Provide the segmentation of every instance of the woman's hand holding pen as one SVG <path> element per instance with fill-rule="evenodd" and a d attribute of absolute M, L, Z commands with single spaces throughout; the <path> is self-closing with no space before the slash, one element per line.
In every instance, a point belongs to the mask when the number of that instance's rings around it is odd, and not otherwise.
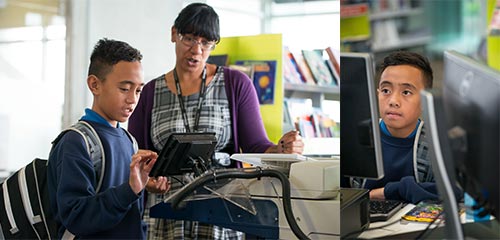
<path fill-rule="evenodd" d="M 291 154 L 293 153 L 298 154 L 302 154 L 304 148 L 304 144 L 302 140 L 302 138 L 297 130 L 293 130 L 289 132 L 288 132 L 282 136 L 277 145 L 268 149 L 266 152 L 269 153 L 286 153 Z"/>

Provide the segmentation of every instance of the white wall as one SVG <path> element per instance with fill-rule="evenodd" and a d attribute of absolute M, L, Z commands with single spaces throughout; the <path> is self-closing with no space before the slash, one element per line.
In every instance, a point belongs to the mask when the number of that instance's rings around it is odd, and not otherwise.
<path fill-rule="evenodd" d="M 143 55 L 143 65 L 146 82 L 172 69 L 175 63 L 175 54 L 174 45 L 170 41 L 170 29 L 179 12 L 183 7 L 184 0 L 149 0 L 145 1 L 131 0 L 73 0 L 70 4 L 69 16 L 74 18 L 68 30 L 68 40 L 69 44 L 68 65 L 66 85 L 67 92 L 65 106 L 65 115 L 63 127 L 68 126 L 76 121 L 81 117 L 83 109 L 92 105 L 92 98 L 89 91 L 84 85 L 86 79 L 90 55 L 95 44 L 98 40 L 104 37 L 128 42 L 132 46 L 140 50 Z"/>
<path fill-rule="evenodd" d="M 125 41 L 140 50 L 144 56 L 143 63 L 146 81 L 163 73 L 172 68 L 175 62 L 175 55 L 174 46 L 170 41 L 170 30 L 176 17 L 183 6 L 183 0 L 149 0 L 145 1 L 129 0 L 91 0 L 89 12 L 89 47 L 92 47 L 100 38 L 105 37 Z"/>

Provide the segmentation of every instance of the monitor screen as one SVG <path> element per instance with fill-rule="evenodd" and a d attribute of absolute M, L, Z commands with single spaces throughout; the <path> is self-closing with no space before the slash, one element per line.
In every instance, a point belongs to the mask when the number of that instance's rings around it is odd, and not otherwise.
<path fill-rule="evenodd" d="M 205 169 L 211 165 L 211 161 L 217 141 L 214 133 L 173 133 L 168 138 L 166 143 L 161 151 L 155 164 L 149 174 L 150 177 L 179 175 L 186 173 L 196 173 L 201 174 Z"/>
<path fill-rule="evenodd" d="M 499 212 L 500 156 L 500 72 L 493 69 L 473 59 L 454 51 L 446 51 L 444 57 L 444 76 L 442 100 L 446 123 L 446 129 L 451 149 L 451 159 L 444 159 L 452 162 L 454 166 L 456 179 L 460 186 L 480 203 L 484 203 L 483 207 L 488 210 L 498 219 L 500 216 Z M 438 124 L 438 128 L 444 126 Z"/>
<path fill-rule="evenodd" d="M 365 53 L 341 53 L 340 57 L 341 63 L 340 106 L 341 107 L 340 114 L 341 123 L 340 132 L 341 138 L 340 145 L 341 167 L 341 175 L 347 177 L 357 177 L 373 179 L 380 179 L 384 176 L 383 167 L 383 162 L 381 149 L 379 123 L 379 116 L 374 75 L 374 63 L 372 55 Z"/>

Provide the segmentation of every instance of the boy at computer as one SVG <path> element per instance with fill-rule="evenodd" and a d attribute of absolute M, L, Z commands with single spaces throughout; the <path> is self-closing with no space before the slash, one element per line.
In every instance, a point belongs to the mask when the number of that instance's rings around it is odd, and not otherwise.
<path fill-rule="evenodd" d="M 416 203 L 422 200 L 438 199 L 437 190 L 430 163 L 430 158 L 425 139 L 425 133 L 424 122 L 419 118 L 421 114 L 420 91 L 426 88 L 432 88 L 433 72 L 427 59 L 416 53 L 404 51 L 399 51 L 386 56 L 380 65 L 378 77 L 379 81 L 377 90 L 379 103 L 379 109 L 381 118 L 380 125 L 381 139 L 384 163 L 384 178 L 377 180 L 367 180 L 361 184 L 365 188 L 370 189 L 370 199 L 390 199 Z"/>

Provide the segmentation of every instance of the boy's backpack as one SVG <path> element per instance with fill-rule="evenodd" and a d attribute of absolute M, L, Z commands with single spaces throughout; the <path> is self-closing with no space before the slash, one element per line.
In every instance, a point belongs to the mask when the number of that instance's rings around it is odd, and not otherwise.
<path fill-rule="evenodd" d="M 58 226 L 50 210 L 47 181 L 47 168 L 48 160 L 36 158 L 30 163 L 16 172 L 0 184 L 0 239 L 56 239 L 58 234 Z M 105 170 L 105 154 L 103 154 L 103 147 L 97 133 L 91 125 L 84 121 L 80 121 L 69 128 L 62 131 L 52 143 L 53 148 L 57 144 L 64 134 L 69 131 L 74 131 L 81 134 L 86 143 L 88 152 L 93 163 L 96 173 L 97 181 L 96 192 L 99 192 L 101 187 L 104 176 L 102 174 Z M 135 153 L 137 150 L 137 143 L 129 132 L 125 130 L 133 143 Z M 70 232 L 66 231 L 64 236 L 71 236 Z"/>

